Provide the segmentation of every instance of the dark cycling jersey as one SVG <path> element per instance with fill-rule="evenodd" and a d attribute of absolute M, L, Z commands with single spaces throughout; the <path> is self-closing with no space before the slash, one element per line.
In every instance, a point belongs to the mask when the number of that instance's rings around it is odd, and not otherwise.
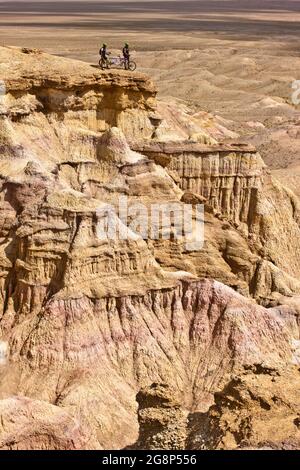
<path fill-rule="evenodd" d="M 130 55 L 129 48 L 125 46 L 123 49 L 123 57 L 127 59 L 128 59 Z"/>
<path fill-rule="evenodd" d="M 101 57 L 101 58 L 106 59 L 107 59 L 107 49 L 103 47 L 102 47 L 99 52 L 99 53 Z"/>

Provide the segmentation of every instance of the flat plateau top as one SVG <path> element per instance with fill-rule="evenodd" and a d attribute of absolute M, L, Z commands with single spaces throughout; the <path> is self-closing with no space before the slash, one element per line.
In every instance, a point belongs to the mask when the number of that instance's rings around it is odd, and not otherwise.
<path fill-rule="evenodd" d="M 70 89 L 79 86 L 88 85 L 117 86 L 134 88 L 141 91 L 147 91 L 150 93 L 155 93 L 156 89 L 152 81 L 144 74 L 122 70 L 113 70 L 103 71 L 96 65 L 91 65 L 80 61 L 47 54 L 37 49 L 19 48 L 2 46 L 0 49 L 0 78 L 4 83 L 7 91 L 28 90 L 35 87 L 53 87 L 61 89 Z"/>
<path fill-rule="evenodd" d="M 172 154 L 193 153 L 197 153 L 201 154 L 206 153 L 222 152 L 229 153 L 227 152 L 248 153 L 256 153 L 257 151 L 255 147 L 250 144 L 242 143 L 220 143 L 213 145 L 207 145 L 194 142 L 157 142 L 154 141 L 150 142 L 134 142 L 130 143 L 131 148 L 135 151 L 148 154 L 155 153 Z"/>

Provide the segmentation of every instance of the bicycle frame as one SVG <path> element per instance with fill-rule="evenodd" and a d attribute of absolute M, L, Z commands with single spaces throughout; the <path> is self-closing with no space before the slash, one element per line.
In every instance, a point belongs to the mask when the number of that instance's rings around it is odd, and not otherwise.
<path fill-rule="evenodd" d="M 108 59 L 111 66 L 122 67 L 126 66 L 125 65 L 125 59 L 121 57 L 112 57 Z"/>
<path fill-rule="evenodd" d="M 123 57 L 119 56 L 117 57 L 107 57 L 107 58 L 106 62 L 105 60 L 100 58 L 99 64 L 102 69 L 107 68 L 122 68 L 127 69 L 133 71 L 136 69 L 136 63 L 130 59 L 128 63 L 127 64 L 127 60 Z"/>

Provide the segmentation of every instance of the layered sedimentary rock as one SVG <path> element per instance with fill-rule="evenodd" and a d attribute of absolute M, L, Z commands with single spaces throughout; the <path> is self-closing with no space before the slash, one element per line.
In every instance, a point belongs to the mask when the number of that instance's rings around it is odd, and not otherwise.
<path fill-rule="evenodd" d="M 299 341 L 299 334 L 296 320 L 291 310 L 284 308 L 267 310 L 252 303 L 225 286 L 209 281 L 183 281 L 175 288 L 151 290 L 144 295 L 92 298 L 79 292 L 78 285 L 76 295 L 68 294 L 66 299 L 57 294 L 51 298 L 40 312 L 20 315 L 7 312 L 2 321 L 3 335 L 10 346 L 10 356 L 6 367 L 2 366 L 1 395 L 6 396 L 19 394 L 41 399 L 64 408 L 96 433 L 99 444 L 103 447 L 128 445 L 136 440 L 137 426 L 135 414 L 135 393 L 139 388 L 167 377 L 169 384 L 183 392 L 187 409 L 203 410 L 212 400 L 212 393 L 225 384 L 227 374 L 236 373 L 245 365 L 264 364 L 269 367 L 287 364 L 297 357 L 290 340 Z"/>
<path fill-rule="evenodd" d="M 223 390 L 215 394 L 215 403 L 206 414 L 190 416 L 190 430 L 188 444 L 191 448 L 206 449 L 261 449 L 292 450 L 299 449 L 300 443 L 299 421 L 300 405 L 297 391 L 299 387 L 299 368 L 292 368 L 282 371 L 276 369 L 256 368 L 246 371 L 238 377 L 233 377 Z"/>
<path fill-rule="evenodd" d="M 16 397 L 0 401 L 0 450 L 33 450 L 37 449 L 46 450 L 85 450 L 97 447 L 97 443 L 88 432 L 86 435 L 77 421 L 60 408 L 37 400 L 33 400 L 23 397 Z"/>
<path fill-rule="evenodd" d="M 144 154 L 165 168 L 184 192 L 182 200 L 188 202 L 198 199 L 206 205 L 206 236 L 204 249 L 192 256 L 192 263 L 197 275 L 216 278 L 244 293 L 249 293 L 260 302 L 267 304 L 276 300 L 281 296 L 290 296 L 300 291 L 299 278 L 299 202 L 296 196 L 273 180 L 260 156 L 253 147 L 241 144 L 220 144 L 206 145 L 188 142 L 157 142 L 132 143 L 134 149 Z M 184 253 L 185 264 L 190 258 L 189 253 Z"/>
<path fill-rule="evenodd" d="M 188 413 L 184 405 L 184 401 L 178 392 L 166 384 L 154 384 L 144 389 L 137 394 L 139 425 L 139 438 L 133 448 L 137 449 L 142 448 L 156 450 L 162 449 L 225 450 L 295 450 L 300 448 L 300 414 L 298 390 L 299 386 L 299 367 L 292 366 L 284 370 L 277 367 L 271 368 L 261 364 L 256 364 L 241 371 L 238 376 L 232 376 L 229 381 L 220 392 L 216 392 L 214 398 L 215 402 L 206 413 L 196 412 Z"/>
<path fill-rule="evenodd" d="M 147 155 L 170 170 L 178 175 L 181 188 L 185 191 L 193 192 L 205 198 L 207 202 L 215 212 L 221 214 L 229 220 L 237 224 L 246 224 L 251 230 L 251 225 L 255 212 L 257 201 L 257 194 L 261 189 L 266 171 L 266 167 L 259 155 L 253 147 L 245 145 L 216 144 L 212 145 L 203 145 L 196 143 L 160 143 L 152 142 L 139 147 L 139 151 Z"/>
<path fill-rule="evenodd" d="M 215 138 L 200 138 L 204 131 L 196 121 L 189 124 L 187 111 L 164 104 L 157 106 L 155 99 L 156 89 L 145 76 L 110 72 L 100 73 L 96 69 L 79 62 L 56 58 L 34 51 L 2 48 L 3 62 L 9 63 L 2 73 L 6 92 L 1 101 L 2 124 L 1 129 L 2 152 L 1 161 L 2 175 L 21 183 L 27 165 L 40 165 L 45 178 L 56 182 L 67 191 L 74 190 L 102 202 L 114 202 L 120 194 L 143 201 L 168 203 L 180 200 L 185 191 L 205 198 L 208 213 L 207 235 L 204 248 L 200 253 L 189 253 L 178 244 L 154 244 L 155 256 L 165 268 L 187 270 L 199 276 L 215 278 L 229 285 L 267 305 L 275 301 L 281 296 L 289 296 L 299 292 L 299 202 L 293 195 L 272 180 L 261 158 L 252 147 L 232 144 L 218 144 Z M 116 126 L 126 134 L 113 137 L 110 129 L 105 137 L 102 132 Z M 220 127 L 216 125 L 215 137 L 220 136 Z M 9 164 L 13 156 L 15 160 L 14 168 Z M 126 140 L 131 143 L 131 152 Z M 147 158 L 157 163 L 146 162 Z"/>
<path fill-rule="evenodd" d="M 272 368 L 297 362 L 299 338 L 297 298 L 292 296 L 298 292 L 299 228 L 297 199 L 271 180 L 259 155 L 250 147 L 216 143 L 216 138 L 203 135 L 196 122 L 179 130 L 186 117 L 169 119 L 170 111 L 157 108 L 155 87 L 146 76 L 125 72 L 102 72 L 86 64 L 50 56 L 37 51 L 0 48 L 1 76 L 3 80 L 0 122 L 0 263 L 1 269 L 0 300 L 0 406 L 7 410 L 12 396 L 27 397 L 33 414 L 45 407 L 44 415 L 54 422 L 45 439 L 22 438 L 28 424 L 28 415 L 24 412 L 20 434 L 14 427 L 11 442 L 4 434 L 2 448 L 86 448 L 87 438 L 92 448 L 122 448 L 138 440 L 138 427 L 136 393 L 154 383 L 167 383 L 182 395 L 187 413 L 206 411 L 216 393 L 225 386 L 231 375 L 256 365 Z M 164 222 L 157 227 L 159 238 L 151 236 L 147 213 L 154 204 L 174 204 L 179 213 L 188 203 L 194 211 L 198 204 L 205 205 L 205 240 L 201 251 L 186 244 L 186 236 Z M 78 423 L 78 433 L 63 442 L 56 428 L 55 420 Z M 144 208 L 139 216 L 129 210 L 123 217 L 117 209 L 124 209 L 124 200 L 129 207 L 138 204 Z M 37 435 L 43 435 L 46 423 L 34 418 Z M 271 310 L 258 305 L 253 298 L 265 305 L 273 304 Z"/>
<path fill-rule="evenodd" d="M 170 450 L 184 450 L 186 447 L 187 433 L 187 413 L 183 408 L 182 403 L 183 397 L 179 394 L 177 390 L 165 384 L 157 384 L 155 383 L 150 386 L 143 389 L 137 394 L 139 430 L 139 437 L 137 442 L 132 448 L 151 450 L 159 449 Z"/>
<path fill-rule="evenodd" d="M 10 48 L 1 48 L 1 59 L 3 64 L 9 64 L 9 67 L 2 67 L 1 78 L 5 84 L 6 96 L 3 104 L 4 112 L 15 121 L 22 118 L 22 124 L 28 124 L 25 141 L 30 147 L 30 152 L 35 151 L 30 139 L 31 135 L 37 146 L 45 146 L 39 150 L 45 150 L 48 142 L 51 146 L 51 134 L 56 133 L 68 159 L 72 154 L 71 159 L 86 158 L 95 154 L 93 139 L 96 133 L 116 125 L 133 137 L 150 137 L 155 129 L 151 121 L 151 112 L 154 108 L 156 92 L 154 85 L 146 76 L 136 74 L 132 76 L 123 71 L 101 73 L 96 69 L 78 61 L 71 61 L 44 54 L 36 50 L 21 50 Z M 12 143 L 14 152 L 22 155 L 22 145 L 15 136 Z M 11 127 L 7 120 L 6 134 L 8 140 Z M 57 153 L 53 152 L 50 159 L 55 159 Z M 53 132 L 48 135 L 51 126 Z M 77 146 L 72 148 L 72 142 Z"/>

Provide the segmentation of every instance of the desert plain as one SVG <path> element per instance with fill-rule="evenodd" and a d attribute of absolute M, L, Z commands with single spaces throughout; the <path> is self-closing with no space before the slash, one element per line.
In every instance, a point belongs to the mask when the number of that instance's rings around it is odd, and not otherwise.
<path fill-rule="evenodd" d="M 300 319 L 300 145 L 300 116 L 299 1 L 244 0 L 96 1 L 0 1 L 0 445 L 0 449 L 145 449 L 149 450 L 220 449 L 300 449 Z M 98 66 L 98 49 L 104 41 L 113 55 L 119 55 L 126 40 L 139 72 L 103 70 Z M 158 203 L 172 212 L 148 227 L 148 213 Z M 186 242 L 199 231 L 195 220 L 205 227 L 202 247 Z M 191 229 L 177 224 L 188 205 Z M 120 237 L 105 236 L 110 222 L 118 228 Z M 125 199 L 126 209 L 142 205 L 142 219 L 134 212 L 123 213 Z M 204 213 L 196 214 L 200 204 Z M 139 232 L 146 227 L 146 237 Z"/>

